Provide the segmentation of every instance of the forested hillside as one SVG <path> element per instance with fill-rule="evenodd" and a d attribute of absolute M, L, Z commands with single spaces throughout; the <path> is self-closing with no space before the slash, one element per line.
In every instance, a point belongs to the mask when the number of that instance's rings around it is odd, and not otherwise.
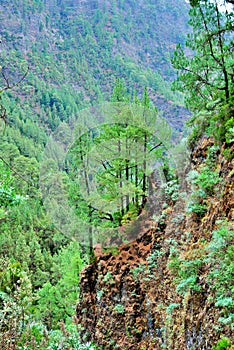
<path fill-rule="evenodd" d="M 80 285 L 80 300 L 77 306 L 77 320 L 83 327 L 81 333 L 83 340 L 92 340 L 103 349 L 203 349 L 210 350 L 233 349 L 233 324 L 234 238 L 234 188 L 233 165 L 234 119 L 233 98 L 234 94 L 233 49 L 233 12 L 221 12 L 218 1 L 191 1 L 190 20 L 192 31 L 186 42 L 187 51 L 179 45 L 175 51 L 172 63 L 179 73 L 173 87 L 185 93 L 185 100 L 193 115 L 188 124 L 192 127 L 192 132 L 173 152 L 177 164 L 164 170 L 166 181 L 161 185 L 158 172 L 153 180 L 155 186 L 153 203 L 149 202 L 152 211 L 151 222 L 145 212 L 141 215 L 143 223 L 140 233 L 129 243 L 125 242 L 119 246 L 117 251 L 104 254 L 96 249 L 96 261 L 82 270 Z M 186 154 L 186 142 L 189 147 Z"/>
<path fill-rule="evenodd" d="M 2 0 L 0 4 L 0 348 L 5 350 L 22 349 L 189 349 L 231 349 L 233 332 L 233 71 L 233 12 L 220 12 L 218 5 L 207 0 L 186 1 L 158 0 Z M 192 112 L 187 130 L 182 134 L 183 124 Z M 175 149 L 174 142 L 189 133 Z"/>
<path fill-rule="evenodd" d="M 112 92 L 117 77 L 125 80 L 128 95 L 142 97 L 145 85 L 149 87 L 150 94 L 154 101 L 160 101 L 159 109 L 171 120 L 178 119 L 178 130 L 187 112 L 181 108 L 181 98 L 170 91 L 170 82 L 174 75 L 170 60 L 176 44 L 185 40 L 187 7 L 182 0 L 176 6 L 171 2 L 158 1 L 156 7 L 154 2 L 116 1 L 15 1 L 3 0 L 0 5 L 1 105 L 0 181 L 1 199 L 0 217 L 1 231 L 0 245 L 1 257 L 0 279 L 1 291 L 1 348 L 8 349 L 15 348 L 17 342 L 29 348 L 39 347 L 44 348 L 60 343 L 63 348 L 78 347 L 79 336 L 71 322 L 75 309 L 79 287 L 79 271 L 88 261 L 85 249 L 81 247 L 77 241 L 71 240 L 71 235 L 58 230 L 44 209 L 39 184 L 39 164 L 48 136 L 63 122 L 76 118 L 78 111 L 86 107 L 111 100 Z M 63 322 L 69 328 L 70 336 L 63 329 Z M 179 115 L 180 109 L 184 114 Z"/>
<path fill-rule="evenodd" d="M 82 339 L 95 341 L 102 349 L 203 349 L 210 350 L 233 349 L 233 326 L 234 236 L 234 192 L 233 163 L 234 121 L 233 98 L 234 94 L 233 49 L 233 12 L 221 12 L 218 2 L 202 1 L 191 1 L 190 22 L 193 29 L 186 42 L 187 51 L 179 45 L 175 51 L 172 63 L 179 73 L 173 87 L 185 93 L 185 100 L 193 115 L 189 122 L 193 132 L 174 150 L 177 164 L 164 171 L 166 182 L 161 185 L 158 172 L 153 181 L 155 187 L 153 203 L 149 202 L 153 215 L 141 214 L 143 225 L 140 232 L 131 243 L 122 243 L 115 252 L 102 253 L 96 248 L 96 261 L 82 270 L 80 285 L 80 300 L 77 306 L 77 320 L 83 327 L 81 331 Z M 183 143 L 188 143 L 189 149 L 187 154 Z"/>
<path fill-rule="evenodd" d="M 82 1 L 78 3 L 71 1 L 46 1 L 32 2 L 27 0 L 18 2 L 2 1 L 1 6 L 1 49 L 4 66 L 13 65 L 18 68 L 25 64 L 30 66 L 30 72 L 27 78 L 29 92 L 34 95 L 34 103 L 40 104 L 42 121 L 46 123 L 50 122 L 53 127 L 57 126 L 56 122 L 52 123 L 49 111 L 52 115 L 56 112 L 51 107 L 57 110 L 56 116 L 65 120 L 69 114 L 76 112 L 77 105 L 87 106 L 89 102 L 93 103 L 108 100 L 116 77 L 120 76 L 126 80 L 129 89 L 141 91 L 144 86 L 152 87 L 152 94 L 156 98 L 163 97 L 167 99 L 176 100 L 176 96 L 170 92 L 170 82 L 174 76 L 170 61 L 174 49 L 177 43 L 185 41 L 187 11 L 187 6 L 182 0 L 177 3 L 160 1 L 143 1 L 138 4 L 134 1 Z M 162 105 L 166 100 L 161 99 Z"/>

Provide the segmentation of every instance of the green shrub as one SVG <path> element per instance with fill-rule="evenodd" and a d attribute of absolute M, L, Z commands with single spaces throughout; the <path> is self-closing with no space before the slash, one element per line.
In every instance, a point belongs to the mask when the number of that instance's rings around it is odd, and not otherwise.
<path fill-rule="evenodd" d="M 43 324 L 39 323 L 33 323 L 27 330 L 26 332 L 22 334 L 21 340 L 18 344 L 16 348 L 18 350 L 31 350 L 35 349 L 46 350 L 50 349 L 53 350 L 61 350 L 59 349 L 68 350 L 94 350 L 98 348 L 90 343 L 82 344 L 79 335 L 77 331 L 76 325 L 72 324 L 68 325 L 61 324 L 60 329 L 48 331 Z"/>
<path fill-rule="evenodd" d="M 220 182 L 220 178 L 218 173 L 215 168 L 215 164 L 218 152 L 217 146 L 212 146 L 208 151 L 206 160 L 204 165 L 199 167 L 199 171 L 195 170 L 190 171 L 187 177 L 187 181 L 191 183 L 192 187 L 192 191 L 189 202 L 187 204 L 187 213 L 196 213 L 199 218 L 203 217 L 207 209 L 206 198 L 214 194 L 216 187 Z"/>
<path fill-rule="evenodd" d="M 217 345 L 212 347 L 212 350 L 225 350 L 229 347 L 230 343 L 230 340 L 227 338 L 223 338 L 217 342 Z"/>
<path fill-rule="evenodd" d="M 234 274 L 234 263 L 233 259 L 234 253 L 234 246 L 233 242 L 234 236 L 234 231 L 229 228 L 224 221 L 222 225 L 218 230 L 213 231 L 212 238 L 206 249 L 207 251 L 207 256 L 205 260 L 206 263 L 210 264 L 210 269 L 207 277 L 215 296 L 215 306 L 220 309 L 220 313 L 219 322 L 224 325 L 228 325 L 232 329 L 234 329 L 234 313 L 233 315 L 234 300 L 233 296 L 234 290 L 233 286 Z"/>
<path fill-rule="evenodd" d="M 121 314 L 123 314 L 125 311 L 125 307 L 121 304 L 116 304 L 113 310 L 118 313 Z"/>
<path fill-rule="evenodd" d="M 201 203 L 195 201 L 195 199 L 192 200 L 194 201 L 190 201 L 187 205 L 186 212 L 189 213 L 196 213 L 198 217 L 203 217 L 206 211 L 206 207 L 207 208 L 205 204 L 201 204 Z"/>
<path fill-rule="evenodd" d="M 174 203 L 177 201 L 179 193 L 179 186 L 178 179 L 173 179 L 169 181 L 162 185 L 162 190 L 166 198 L 166 201 L 171 201 Z"/>
<path fill-rule="evenodd" d="M 103 279 L 103 282 L 110 284 L 114 284 L 115 283 L 114 276 L 109 272 L 107 272 Z"/>

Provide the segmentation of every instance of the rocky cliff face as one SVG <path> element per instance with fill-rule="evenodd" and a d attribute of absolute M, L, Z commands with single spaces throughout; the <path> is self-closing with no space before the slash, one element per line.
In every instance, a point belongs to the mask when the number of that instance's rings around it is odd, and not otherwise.
<path fill-rule="evenodd" d="M 224 158 L 225 147 L 214 147 L 212 139 L 203 139 L 191 155 L 190 173 L 196 171 L 201 174 L 212 155 L 213 167 L 219 178 L 214 189 L 208 191 L 199 203 L 204 210 L 194 210 L 188 213 L 188 204 L 197 188 L 192 188 L 186 173 L 180 174 L 181 190 L 176 203 L 167 206 L 162 202 L 161 211 L 156 213 L 157 217 L 148 228 L 143 229 L 138 238 L 128 244 L 121 245 L 117 254 L 97 254 L 95 263 L 86 267 L 82 272 L 81 279 L 80 301 L 77 307 L 76 314 L 81 327 L 83 339 L 91 339 L 103 349 L 211 349 L 224 336 L 232 340 L 233 335 L 231 306 L 233 269 L 232 262 L 234 237 L 234 167 L 233 160 Z"/>

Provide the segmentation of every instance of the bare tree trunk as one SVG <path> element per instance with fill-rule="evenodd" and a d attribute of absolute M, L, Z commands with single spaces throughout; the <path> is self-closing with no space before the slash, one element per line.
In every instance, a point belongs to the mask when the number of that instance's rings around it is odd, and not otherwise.
<path fill-rule="evenodd" d="M 144 152 L 143 169 L 142 192 L 143 192 L 142 197 L 142 207 L 144 207 L 146 200 L 147 181 L 146 171 L 147 169 L 146 155 L 147 149 L 147 136 L 145 133 L 144 138 Z"/>
<path fill-rule="evenodd" d="M 126 157 L 125 164 L 126 162 L 125 167 L 125 176 L 127 184 L 129 180 L 129 154 L 128 141 L 126 137 Z M 126 212 L 130 211 L 129 210 L 129 205 L 130 201 L 129 194 L 127 194 L 126 197 Z"/>

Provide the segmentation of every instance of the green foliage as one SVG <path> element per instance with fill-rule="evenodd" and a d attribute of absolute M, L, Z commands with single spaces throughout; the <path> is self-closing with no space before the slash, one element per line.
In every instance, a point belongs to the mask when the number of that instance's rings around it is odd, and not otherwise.
<path fill-rule="evenodd" d="M 169 11 L 146 3 L 141 7 L 135 7 L 132 3 L 127 6 L 122 7 L 120 2 L 110 8 L 101 4 L 87 3 L 74 3 L 72 7 L 69 2 L 64 3 L 59 1 L 53 6 L 39 5 L 35 2 L 30 3 L 22 0 L 17 4 L 5 0 L 1 2 L 0 9 L 5 15 L 2 20 L 4 29 L 2 34 L 1 61 L 11 71 L 10 82 L 21 72 L 21 68 L 26 62 L 30 67 L 30 71 L 25 82 L 23 92 L 14 109 L 10 105 L 7 109 L 11 122 L 16 123 L 20 126 L 20 130 L 26 133 L 29 138 L 46 142 L 46 133 L 34 122 L 39 120 L 42 127 L 54 130 L 61 120 L 66 120 L 77 113 L 80 108 L 109 98 L 115 77 L 123 77 L 128 83 L 129 90 L 133 85 L 139 91 L 145 86 L 149 86 L 171 100 L 179 100 L 177 96 L 170 91 L 170 80 L 173 73 L 170 64 L 170 55 L 173 49 L 173 44 L 184 38 L 182 28 L 186 27 L 184 19 L 187 12 L 187 6 L 182 2 L 169 7 Z M 174 28 L 170 25 L 166 25 L 161 15 L 162 9 L 170 24 L 170 18 L 178 13 L 183 7 L 183 20 L 179 18 L 179 26 Z M 166 41 L 160 47 L 153 44 L 160 36 Z M 19 35 L 15 35 L 15 24 L 19 29 Z M 142 13 L 146 13 L 147 25 L 143 19 Z M 27 54 L 27 63 L 23 53 L 24 49 Z M 157 31 L 153 30 L 157 18 Z M 134 7 L 134 19 L 131 15 Z M 57 32 L 53 35 L 52 28 Z M 10 116 L 13 109 L 14 117 Z M 130 43 L 134 48 L 130 49 Z"/>
<path fill-rule="evenodd" d="M 141 279 L 142 275 L 145 273 L 147 268 L 145 264 L 138 264 L 140 265 L 136 267 L 130 271 L 130 272 L 135 280 L 137 280 Z"/>
<path fill-rule="evenodd" d="M 179 255 L 179 251 L 173 248 L 171 251 L 168 266 L 176 275 L 175 282 L 177 286 L 177 292 L 183 295 L 191 289 L 198 292 L 201 290 L 201 286 L 199 284 L 198 279 L 199 271 L 202 266 L 203 262 L 203 255 L 202 249 L 197 258 L 193 259 L 184 259 Z"/>
<path fill-rule="evenodd" d="M 125 83 L 119 78 L 117 78 L 113 90 L 111 98 L 112 103 L 113 102 L 129 102 L 129 94 L 127 94 Z"/>
<path fill-rule="evenodd" d="M 6 216 L 1 224 L 0 249 L 1 255 L 5 257 L 5 262 L 13 256 L 16 260 L 5 264 L 0 271 L 0 284 L 1 296 L 0 301 L 3 313 L 7 310 L 7 317 L 3 317 L 4 326 L 1 330 L 4 344 L 9 343 L 14 344 L 31 321 L 36 318 L 45 322 L 50 327 L 58 328 L 60 319 L 69 319 L 74 313 L 74 307 L 78 298 L 79 278 L 79 273 L 82 267 L 85 263 L 85 259 L 81 258 L 81 250 L 77 242 L 71 242 L 68 246 L 67 239 L 54 231 L 44 213 L 41 207 L 41 203 L 34 200 L 29 199 L 20 203 L 16 206 L 12 204 L 8 210 L 7 217 Z M 14 321 L 18 324 L 19 328 L 13 326 Z M 7 323 L 9 328 L 5 328 Z"/>
<path fill-rule="evenodd" d="M 204 166 L 201 170 L 195 180 L 194 178 L 193 184 L 198 186 L 205 191 L 206 195 L 211 195 L 214 191 L 215 185 L 217 185 L 219 183 L 220 179 L 218 173 L 215 171 L 206 166 Z"/>
<path fill-rule="evenodd" d="M 165 180 L 161 187 L 162 194 L 164 195 L 165 205 L 171 205 L 175 204 L 178 198 L 179 190 L 179 181 L 178 177 L 175 172 L 175 168 L 173 168 L 173 166 L 169 164 L 169 160 L 166 156 L 163 160 L 162 172 L 164 176 Z"/>
<path fill-rule="evenodd" d="M 137 105 L 128 103 L 120 104 L 107 104 L 103 113 L 108 113 L 107 121 L 95 128 L 77 125 L 77 137 L 69 151 L 68 160 L 70 195 L 70 201 L 76 208 L 76 215 L 88 224 L 93 226 L 105 234 L 106 230 L 127 224 L 137 217 L 144 206 L 149 192 L 149 177 L 151 164 L 162 157 L 163 150 L 169 142 L 171 128 L 163 120 L 159 119 L 157 111 L 149 108 L 149 98 L 146 88 L 143 101 Z M 117 80 L 113 95 L 117 101 L 126 101 L 125 92 L 121 81 Z"/>
<path fill-rule="evenodd" d="M 19 204 L 21 201 L 25 199 L 25 197 L 24 197 L 18 193 L 17 194 L 16 186 L 14 178 L 11 174 L 9 167 L 8 168 L 0 158 L 0 207 L 5 207 L 5 208 Z"/>
<path fill-rule="evenodd" d="M 170 204 L 170 202 L 174 203 L 177 201 L 179 192 L 179 186 L 178 179 L 172 179 L 166 182 L 166 183 L 162 185 L 162 189 L 165 195 L 165 199 L 168 204 Z"/>
<path fill-rule="evenodd" d="M 32 319 L 36 319 L 44 323 L 45 329 L 59 328 L 59 322 L 63 320 L 68 322 L 75 313 L 74 307 L 78 299 L 79 283 L 79 273 L 85 261 L 80 257 L 80 249 L 78 243 L 75 242 L 70 244 L 67 248 L 64 248 L 54 256 L 54 266 L 51 277 L 55 285 L 53 285 L 49 282 L 44 283 L 41 277 L 37 276 L 34 284 L 42 286 L 36 293 L 32 291 L 31 275 L 25 272 L 19 262 L 13 261 L 8 263 L 4 260 L 1 260 L 0 279 L 0 297 L 1 313 L 3 317 L 1 317 L 0 330 L 2 337 L 3 344 L 15 344 L 20 338 L 23 345 L 30 343 L 35 335 L 31 329 Z M 51 332 L 51 343 L 53 334 L 57 334 L 56 339 L 62 338 L 60 331 Z M 41 264 L 34 258 L 34 263 L 36 267 L 36 272 Z M 72 339 L 66 340 L 67 344 L 72 344 Z M 28 269 L 30 265 L 27 266 L 25 260 L 24 265 Z M 70 337 L 75 339 L 78 335 Z M 17 324 L 17 328 L 12 325 Z M 27 348 L 32 349 L 29 345 Z M 79 343 L 77 338 L 77 344 Z"/>
<path fill-rule="evenodd" d="M 5 258 L 0 260 L 0 332 L 0 344 L 1 348 L 11 348 L 20 338 L 26 324 L 30 322 L 31 316 L 30 308 L 34 300 L 30 278 L 24 270 L 19 262 Z"/>
<path fill-rule="evenodd" d="M 114 276 L 109 272 L 107 272 L 104 277 L 103 279 L 103 283 L 104 282 L 108 284 L 113 284 L 115 283 Z"/>
<path fill-rule="evenodd" d="M 187 36 L 186 46 L 189 50 L 194 52 L 194 55 L 186 54 L 182 47 L 178 46 L 173 59 L 173 66 L 179 70 L 178 77 L 174 84 L 174 88 L 185 93 L 185 100 L 187 105 L 195 114 L 189 124 L 196 128 L 192 138 L 197 137 L 202 133 L 215 136 L 217 141 L 228 141 L 230 130 L 226 124 L 229 118 L 233 116 L 233 74 L 232 37 L 231 33 L 233 20 L 233 12 L 222 12 L 219 10 L 218 3 L 207 0 L 202 1 L 193 1 L 190 13 L 190 24 L 192 27 L 192 33 Z"/>
<path fill-rule="evenodd" d="M 234 326 L 234 315 L 232 311 L 234 306 L 234 290 L 233 286 L 234 274 L 234 265 L 233 260 L 234 246 L 233 242 L 234 236 L 234 231 L 227 226 L 224 221 L 221 228 L 217 230 L 213 231 L 212 239 L 207 248 L 208 255 L 207 262 L 211 263 L 211 267 L 209 272 L 208 279 L 211 284 L 212 280 L 212 289 L 214 289 L 216 301 L 215 306 L 220 308 L 221 316 L 219 320 L 222 324 L 226 324 L 233 328 Z"/>
<path fill-rule="evenodd" d="M 155 246 L 155 250 L 153 250 L 149 256 L 148 256 L 146 260 L 147 260 L 148 264 L 148 271 L 151 272 L 151 270 L 155 269 L 156 267 L 157 269 L 158 260 L 160 256 L 164 255 L 164 251 L 160 250 L 157 246 L 157 249 Z"/>
<path fill-rule="evenodd" d="M 146 263 L 141 263 L 137 266 L 133 268 L 130 272 L 133 277 L 133 279 L 137 281 L 142 280 L 147 282 L 155 278 L 154 273 L 156 269 L 157 272 L 159 258 L 165 254 L 166 253 L 158 248 L 160 247 L 155 247 L 155 249 L 148 256 L 146 260 Z"/>
<path fill-rule="evenodd" d="M 149 94 L 147 88 L 137 97 L 144 86 L 150 86 L 149 90 L 175 102 L 181 97 L 170 92 L 170 81 L 172 72 L 168 64 L 174 43 L 178 41 L 180 26 L 172 30 L 168 11 L 180 22 L 179 10 L 185 5 L 184 1 L 172 4 L 168 9 L 161 0 L 156 7 L 147 1 L 142 7 L 147 16 L 142 16 L 142 8 L 131 0 L 128 7 L 120 0 L 116 6 L 96 8 L 93 1 L 76 3 L 58 1 L 54 7 L 51 2 L 22 0 L 4 1 L 0 5 L 2 27 L 1 61 L 6 68 L 8 82 L 13 82 L 21 75 L 25 65 L 30 64 L 30 71 L 21 89 L 16 88 L 16 98 L 11 91 L 1 91 L 1 114 L 6 112 L 7 125 L 1 124 L 0 165 L 0 226 L 0 254 L 5 258 L 0 260 L 0 347 L 22 349 L 94 349 L 91 344 L 81 346 L 76 325 L 70 325 L 79 290 L 79 273 L 87 259 L 78 243 L 69 239 L 55 228 L 42 206 L 42 198 L 39 188 L 38 170 L 41 154 L 50 134 L 59 126 L 59 135 L 66 143 L 67 135 L 66 122 L 73 123 L 80 109 L 109 98 L 116 75 L 124 78 L 117 79 L 111 100 L 128 102 L 133 99 L 129 91 L 133 85 L 135 91 L 134 102 L 145 109 L 150 107 Z M 233 271 L 231 260 L 233 249 L 228 235 L 224 231 L 218 239 L 215 234 L 206 253 L 212 266 L 209 278 L 214 280 L 215 304 L 221 311 L 220 321 L 227 326 L 233 322 L 230 310 L 233 305 L 232 297 L 228 292 Z M 212 120 L 207 122 L 201 117 L 206 132 L 211 134 L 215 128 L 221 139 L 225 138 L 230 144 L 233 139 L 233 118 L 226 118 L 231 112 L 231 96 L 224 105 L 224 92 L 220 91 L 220 97 L 208 87 L 204 88 L 194 82 L 188 84 L 196 87 L 194 94 L 195 110 L 213 95 L 216 101 L 206 106 L 212 109 Z M 131 190 L 131 202 L 124 212 L 120 210 L 112 214 L 115 225 L 124 224 L 136 217 L 141 203 L 140 198 L 148 194 L 147 187 L 142 185 L 146 170 L 142 165 L 132 184 L 123 177 L 126 185 L 122 193 L 127 201 L 127 188 Z M 150 130 L 144 134 L 141 127 L 126 126 L 129 111 L 111 127 L 104 125 L 95 141 L 95 147 L 104 142 L 112 142 L 120 133 L 128 140 L 134 143 L 137 137 L 148 136 L 147 151 L 154 146 Z M 171 251 L 171 264 L 179 270 L 179 293 L 183 288 L 199 290 L 197 280 L 202 258 L 181 260 L 175 246 Z M 126 156 L 115 160 L 111 159 L 111 168 L 104 169 L 98 174 L 99 188 L 103 200 L 110 201 L 118 197 L 120 186 L 111 174 L 111 169 L 116 174 L 126 170 L 130 165 Z M 82 215 L 89 221 L 90 205 L 95 200 L 95 194 L 86 201 L 82 198 L 79 186 L 65 175 L 62 180 L 65 186 L 70 186 L 71 202 L 78 203 L 77 216 Z M 193 185 L 208 196 L 214 191 L 218 181 L 214 168 L 207 165 L 199 173 Z M 157 249 L 147 258 L 148 267 L 139 265 L 131 274 L 139 280 L 145 273 L 145 278 L 152 278 L 162 252 Z M 178 181 L 169 177 L 165 193 L 175 203 L 178 193 Z M 113 225 L 103 207 L 92 216 L 95 224 L 105 221 L 105 228 Z M 221 70 L 217 72 L 207 53 L 203 59 L 209 63 L 209 77 L 213 77 L 216 89 L 220 82 Z M 108 272 L 104 278 L 104 283 L 115 283 L 114 277 Z M 160 32 L 164 37 L 160 45 L 152 45 Z M 206 97 L 200 100 L 195 96 L 200 86 Z M 117 304 L 114 309 L 119 315 L 125 311 L 123 305 Z M 178 304 L 170 304 L 167 312 L 172 312 Z M 225 47 L 225 60 L 230 58 L 229 49 Z M 84 143 L 84 154 L 88 153 L 90 145 Z M 200 65 L 193 61 L 196 72 L 200 71 Z M 162 155 L 156 151 L 153 155 L 154 160 Z M 231 61 L 225 67 L 230 75 Z M 15 34 L 15 27 L 20 30 L 19 36 Z M 173 39 L 166 41 L 168 32 Z M 57 176 L 55 164 L 52 175 Z M 156 17 L 158 31 L 154 30 Z M 225 128 L 219 125 L 225 119 Z M 140 45 L 139 50 L 135 50 L 135 44 Z M 168 132 L 162 125 L 162 132 Z M 215 19 L 211 16 L 212 25 Z M 203 197 L 200 191 L 199 200 Z M 60 150 L 56 150 L 58 157 Z"/>
<path fill-rule="evenodd" d="M 22 334 L 22 340 L 18 344 L 16 348 L 18 350 L 31 350 L 37 348 L 41 350 L 45 350 L 50 349 L 57 350 L 61 349 L 68 350 L 74 349 L 75 350 L 94 350 L 98 348 L 90 343 L 82 344 L 79 336 L 77 330 L 76 325 L 70 324 L 65 326 L 61 321 L 60 325 L 60 329 L 53 330 L 47 331 L 43 324 L 39 323 L 35 323 L 28 327 L 27 332 Z"/>
<path fill-rule="evenodd" d="M 114 311 L 119 314 L 123 314 L 125 311 L 125 307 L 121 304 L 116 304 L 113 310 Z"/>
<path fill-rule="evenodd" d="M 230 340 L 227 338 L 225 337 L 223 338 L 216 343 L 218 344 L 214 346 L 213 345 L 212 350 L 224 350 L 228 349 L 228 348 L 230 344 Z"/>
<path fill-rule="evenodd" d="M 207 208 L 205 204 L 200 204 L 199 201 L 204 198 L 200 195 L 200 191 L 197 195 L 197 193 L 194 193 L 192 201 L 188 202 L 187 209 L 187 213 L 193 213 L 197 214 L 198 218 L 199 218 L 203 217 L 206 212 Z"/>
<path fill-rule="evenodd" d="M 38 319 L 42 320 L 49 329 L 58 327 L 59 321 L 62 320 L 66 321 L 75 313 L 74 307 L 78 299 L 79 285 L 79 275 L 82 268 L 87 261 L 87 260 L 81 258 L 81 248 L 77 242 L 71 242 L 68 246 L 61 249 L 53 258 L 53 265 L 52 269 L 53 273 L 54 286 L 49 282 L 45 283 L 38 293 L 38 298 L 36 311 Z"/>
<path fill-rule="evenodd" d="M 185 295 L 190 290 L 198 292 L 203 291 L 199 281 L 199 276 L 205 265 L 210 267 L 209 268 L 206 280 L 212 290 L 215 300 L 215 306 L 219 309 L 220 313 L 219 322 L 232 330 L 234 326 L 234 317 L 233 313 L 234 301 L 234 290 L 233 286 L 234 274 L 234 265 L 233 261 L 234 245 L 233 246 L 234 233 L 227 223 L 221 221 L 219 229 L 213 231 L 211 242 L 199 242 L 196 248 L 191 249 L 186 252 L 180 251 L 178 247 L 171 247 L 170 252 L 170 256 L 168 266 L 171 271 L 175 274 L 174 280 L 179 294 Z"/>
<path fill-rule="evenodd" d="M 234 117 L 230 117 L 232 118 L 228 119 L 225 125 L 226 133 L 226 140 L 229 144 L 230 143 L 234 142 Z"/>
<path fill-rule="evenodd" d="M 169 305 L 166 310 L 167 314 L 170 314 L 171 315 L 174 309 L 181 306 L 180 305 L 179 303 L 173 303 L 169 304 Z"/>
<path fill-rule="evenodd" d="M 139 213 L 139 209 L 135 206 L 131 204 L 129 205 L 129 209 L 127 213 L 122 216 L 121 221 L 121 225 L 125 225 L 127 224 L 138 217 Z"/>
<path fill-rule="evenodd" d="M 189 200 L 187 204 L 187 213 L 196 213 L 199 218 L 200 218 L 205 214 L 207 206 L 206 199 L 209 196 L 213 195 L 216 189 L 216 185 L 218 185 L 221 180 L 219 176 L 218 172 L 215 168 L 215 161 L 217 157 L 217 148 L 218 147 L 214 146 L 208 149 L 206 161 L 199 167 L 198 171 L 194 170 L 190 171 L 187 177 L 187 181 L 188 180 L 192 186 L 192 192 Z"/>

